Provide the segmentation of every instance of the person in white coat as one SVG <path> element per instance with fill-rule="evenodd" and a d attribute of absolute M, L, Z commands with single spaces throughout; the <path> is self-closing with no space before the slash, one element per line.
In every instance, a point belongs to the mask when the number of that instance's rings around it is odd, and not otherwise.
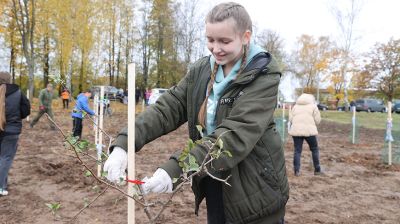
<path fill-rule="evenodd" d="M 308 144 L 312 153 L 312 156 L 314 168 L 314 174 L 317 175 L 321 174 L 321 170 L 319 158 L 319 150 L 317 138 L 318 133 L 317 126 L 320 123 L 321 119 L 320 113 L 316 104 L 314 96 L 310 94 L 303 93 L 297 100 L 295 105 L 292 109 L 289 114 L 289 120 L 291 124 L 289 129 L 289 133 L 292 137 L 294 142 L 294 159 L 293 157 L 294 172 L 295 176 L 299 176 L 300 174 L 301 155 L 303 142 L 305 140 Z"/>

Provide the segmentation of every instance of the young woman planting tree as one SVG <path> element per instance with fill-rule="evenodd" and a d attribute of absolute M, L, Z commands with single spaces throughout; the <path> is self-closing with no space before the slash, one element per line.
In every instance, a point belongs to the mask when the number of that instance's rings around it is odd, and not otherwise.
<path fill-rule="evenodd" d="M 149 107 L 136 118 L 136 151 L 140 150 L 145 144 L 176 129 L 187 121 L 190 138 L 194 141 L 202 138 L 195 125 L 203 125 L 204 139 L 215 142 L 218 137 L 222 139 L 224 149 L 231 151 L 232 157 L 223 154 L 208 167 L 208 171 L 214 176 L 223 178 L 232 175 L 228 182 L 231 187 L 206 175 L 193 176 L 192 188 L 195 195 L 195 211 L 197 215 L 201 200 L 206 199 L 208 224 L 237 223 L 283 223 L 286 203 L 288 199 L 289 188 L 285 168 L 284 154 L 281 141 L 273 120 L 274 107 L 276 107 L 278 87 L 281 75 L 277 63 L 270 54 L 251 42 L 252 22 L 244 7 L 236 3 L 229 2 L 217 5 L 206 16 L 206 30 L 207 46 L 212 55 L 198 60 L 190 69 L 186 76 L 175 86 L 162 95 L 155 104 Z M 170 160 L 158 168 L 151 178 L 145 180 L 143 187 L 145 193 L 171 192 L 176 186 L 171 180 L 180 176 L 182 170 L 178 163 L 179 152 L 171 156 Z M 127 132 L 124 128 L 110 149 L 111 153 L 104 167 L 108 174 L 108 180 L 116 182 L 124 174 L 127 162 Z M 200 164 L 207 154 L 208 148 L 203 143 L 195 146 L 190 152 Z"/>

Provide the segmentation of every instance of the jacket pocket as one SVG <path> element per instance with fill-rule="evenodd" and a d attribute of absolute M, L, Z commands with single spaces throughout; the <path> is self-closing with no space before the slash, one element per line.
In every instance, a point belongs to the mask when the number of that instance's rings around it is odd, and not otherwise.
<path fill-rule="evenodd" d="M 276 173 L 274 171 L 269 169 L 266 167 L 264 167 L 260 172 L 259 174 L 266 183 L 267 184 L 274 190 L 277 191 L 279 190 L 278 182 L 276 176 L 272 174 Z"/>
<path fill-rule="evenodd" d="M 276 163 L 279 161 L 274 161 L 273 155 L 280 152 L 281 148 L 281 139 L 275 127 L 270 127 L 265 133 L 262 139 L 256 146 L 255 153 L 256 151 L 256 160 L 261 164 L 262 168 L 259 173 L 265 182 L 275 190 L 279 190 L 279 185 L 278 174 L 276 168 Z"/>

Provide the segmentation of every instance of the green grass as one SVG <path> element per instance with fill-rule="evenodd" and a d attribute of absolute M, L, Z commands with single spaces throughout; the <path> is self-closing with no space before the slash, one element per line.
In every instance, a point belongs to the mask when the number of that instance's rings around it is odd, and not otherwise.
<path fill-rule="evenodd" d="M 359 125 L 366 128 L 377 129 L 386 129 L 387 113 L 373 112 L 375 113 L 360 112 L 356 112 L 356 118 Z M 325 120 L 345 124 L 352 124 L 352 112 L 328 111 L 321 111 L 321 116 L 322 120 Z M 392 114 L 393 124 L 392 131 L 400 131 L 400 114 Z M 275 111 L 275 117 L 282 117 L 282 110 L 280 109 Z M 288 113 L 288 110 L 284 111 L 287 118 Z"/>
<path fill-rule="evenodd" d="M 388 114 L 386 113 L 375 112 L 375 113 L 360 112 L 356 112 L 356 119 L 359 125 L 366 128 L 377 129 L 386 129 L 386 125 L 387 119 Z M 328 111 L 322 111 L 321 114 L 322 119 L 345 124 L 351 124 L 353 114 L 350 112 Z M 396 114 L 392 114 L 393 124 L 393 131 L 400 131 L 400 115 Z"/>

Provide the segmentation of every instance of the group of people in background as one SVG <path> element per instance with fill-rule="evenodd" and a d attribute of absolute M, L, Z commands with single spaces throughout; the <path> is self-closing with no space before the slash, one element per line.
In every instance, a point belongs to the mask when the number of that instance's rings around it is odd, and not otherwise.
<path fill-rule="evenodd" d="M 135 101 L 137 105 L 140 101 L 140 97 L 141 98 L 143 99 L 146 106 L 149 105 L 149 100 L 152 92 L 150 88 L 145 88 L 147 89 L 143 90 L 138 87 L 136 87 L 135 92 Z"/>

